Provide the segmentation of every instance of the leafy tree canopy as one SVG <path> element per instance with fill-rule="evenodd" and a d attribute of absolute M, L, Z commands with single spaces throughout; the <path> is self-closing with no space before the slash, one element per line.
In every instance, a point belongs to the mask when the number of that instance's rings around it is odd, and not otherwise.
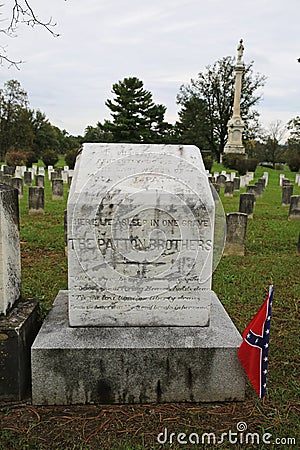
<path fill-rule="evenodd" d="M 61 130 L 57 127 L 51 124 L 44 113 L 38 110 L 36 111 L 29 109 L 29 103 L 26 91 L 22 88 L 20 83 L 16 80 L 8 80 L 0 91 L 0 160 L 4 162 L 7 152 L 12 151 L 24 151 L 27 155 L 27 161 L 33 162 L 38 160 L 46 152 L 50 150 L 62 154 L 71 149 L 80 147 L 81 138 L 69 135 L 65 130 Z"/>
<path fill-rule="evenodd" d="M 177 97 L 177 102 L 181 105 L 182 109 L 181 115 L 186 116 L 188 110 L 195 110 L 197 102 L 202 103 L 201 108 L 205 114 L 205 120 L 203 123 L 203 114 L 199 115 L 198 124 L 202 129 L 204 143 L 207 141 L 213 155 L 219 160 L 221 154 L 227 141 L 227 124 L 232 115 L 234 99 L 235 77 L 235 62 L 233 57 L 224 57 L 216 62 L 211 66 L 207 66 L 205 71 L 199 73 L 197 79 L 192 79 L 190 85 L 182 85 L 179 93 Z M 253 61 L 245 67 L 242 83 L 241 108 L 241 115 L 246 124 L 247 129 L 253 128 L 253 123 L 257 122 L 258 114 L 253 108 L 258 102 L 261 96 L 255 92 L 263 86 L 266 79 L 263 75 L 253 73 Z"/>

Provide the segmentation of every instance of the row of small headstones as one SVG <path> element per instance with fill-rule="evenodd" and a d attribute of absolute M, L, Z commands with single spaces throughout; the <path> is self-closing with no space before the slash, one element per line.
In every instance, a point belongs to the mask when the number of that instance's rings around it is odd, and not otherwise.
<path fill-rule="evenodd" d="M 21 178 L 24 178 L 26 173 L 30 172 L 32 178 L 37 175 L 45 175 L 45 168 L 41 166 L 33 165 L 30 169 L 25 166 L 16 166 L 16 168 L 11 167 L 3 164 L 1 166 L 1 171 L 5 176 L 5 174 Z M 62 178 L 66 182 L 67 175 L 71 172 L 73 173 L 73 170 L 70 170 L 68 166 L 54 168 L 52 165 L 49 165 L 47 169 L 49 178 L 50 181 L 50 174 L 55 171 L 58 175 L 58 178 Z"/>
<path fill-rule="evenodd" d="M 244 194 L 240 194 L 240 201 L 239 212 L 245 213 L 250 215 L 250 219 L 253 215 L 253 209 L 256 198 L 261 197 L 268 182 L 268 172 L 265 172 L 262 178 L 261 178 L 253 185 L 246 186 L 246 193 Z M 279 183 L 282 188 L 282 206 L 290 206 L 289 219 L 299 217 L 300 201 L 300 197 L 292 195 L 294 186 L 291 180 L 287 179 L 284 174 L 280 174 Z M 240 178 L 235 177 L 235 173 L 233 173 L 233 181 L 229 180 L 224 181 L 225 174 L 221 174 L 216 177 L 210 176 L 209 177 L 218 194 L 220 193 L 220 188 L 224 186 L 224 197 L 233 197 L 234 191 L 238 191 L 240 187 Z M 251 172 L 245 176 L 247 184 L 247 180 L 253 180 L 253 173 Z M 296 174 L 295 183 L 300 187 L 300 174 Z M 247 195 L 246 194 L 253 194 L 253 196 Z M 245 183 L 243 179 L 243 188 Z M 214 177 L 216 181 L 214 184 Z M 219 181 L 221 176 L 221 182 Z"/>
<path fill-rule="evenodd" d="M 234 212 L 226 214 L 226 243 L 224 251 L 224 255 L 238 255 L 243 256 L 245 251 L 245 246 L 247 223 L 248 219 L 252 219 L 255 202 L 257 197 L 261 197 L 268 183 L 268 174 L 266 171 L 263 177 L 258 180 L 254 185 L 250 185 L 246 187 L 247 191 L 240 194 L 239 208 L 239 212 Z M 283 176 L 280 176 L 280 184 L 282 188 L 282 206 L 288 205 L 290 206 L 288 219 L 300 219 L 300 196 L 293 196 L 293 186 L 292 182 Z M 224 186 L 224 196 L 232 197 L 234 189 L 235 190 L 233 186 L 235 178 L 233 178 L 233 181 L 225 181 Z M 220 192 L 220 187 L 219 183 L 212 183 L 218 193 Z M 300 174 L 296 174 L 295 182 L 300 186 Z M 299 236 L 298 250 L 299 252 L 300 238 L 300 233 Z M 219 197 L 215 194 L 215 200 Z M 237 181 L 235 186 L 238 186 Z"/>
<path fill-rule="evenodd" d="M 284 174 L 280 174 L 280 178 L 279 183 L 282 189 L 282 206 L 290 206 L 289 213 L 289 219 L 300 217 L 300 196 L 296 195 L 293 195 L 294 184 L 289 179 L 285 178 Z M 296 174 L 295 183 L 300 187 L 300 174 Z"/>
<path fill-rule="evenodd" d="M 226 256 L 236 255 L 234 256 L 244 256 L 245 252 L 245 248 L 246 234 L 248 219 L 253 219 L 253 212 L 256 198 L 262 196 L 268 183 L 268 174 L 266 171 L 263 177 L 258 180 L 255 184 L 246 186 L 246 193 L 241 193 L 239 203 L 239 212 L 226 213 L 226 242 L 223 254 Z M 233 189 L 225 189 L 230 181 L 226 181 L 224 188 L 224 196 L 231 197 L 233 196 Z M 253 181 L 254 177 L 251 172 L 251 175 L 249 181 Z"/>
<path fill-rule="evenodd" d="M 36 181 L 36 185 L 44 187 L 45 171 L 44 167 L 40 167 L 34 166 L 31 168 L 27 169 L 26 166 L 17 166 L 16 169 L 8 166 L 2 165 L 0 173 L 0 181 L 7 184 L 12 185 L 11 180 L 17 179 L 16 183 L 24 178 L 24 185 L 31 186 L 35 176 Z M 68 166 L 60 167 L 54 169 L 53 166 L 48 166 L 48 177 L 51 181 L 55 179 L 62 179 L 64 183 L 70 183 L 69 178 L 73 176 L 75 170 L 70 170 Z"/>
<path fill-rule="evenodd" d="M 45 170 L 43 167 L 34 167 L 29 170 L 23 170 L 27 168 L 24 166 L 17 167 L 15 171 L 10 166 L 1 166 L 4 170 L 0 172 L 0 183 L 6 184 L 11 186 L 18 190 L 19 198 L 22 198 L 23 194 L 23 176 L 24 178 L 24 185 L 29 186 L 29 197 L 28 195 L 29 211 L 30 214 L 39 213 L 44 213 L 44 200 Z M 68 166 L 54 170 L 52 166 L 48 166 L 48 176 L 51 181 L 52 191 L 52 200 L 62 200 L 64 197 L 63 183 L 67 183 L 69 189 L 70 187 L 74 171 L 69 169 Z M 32 186 L 32 183 L 35 177 L 36 186 Z M 13 174 L 20 175 L 13 177 Z"/>

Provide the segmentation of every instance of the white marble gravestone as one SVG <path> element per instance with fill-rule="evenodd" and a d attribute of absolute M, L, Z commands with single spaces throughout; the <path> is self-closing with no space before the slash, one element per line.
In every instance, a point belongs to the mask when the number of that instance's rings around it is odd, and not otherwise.
<path fill-rule="evenodd" d="M 21 297 L 21 268 L 20 249 L 19 224 L 18 191 L 10 186 L 0 185 L 0 314 L 6 314 L 11 309 L 13 305 Z"/>
<path fill-rule="evenodd" d="M 208 326 L 210 314 L 212 262 L 214 227 L 214 203 L 199 149 L 195 146 L 119 144 L 85 144 L 77 160 L 68 202 L 69 319 L 71 326 Z"/>
<path fill-rule="evenodd" d="M 76 165 L 68 202 L 68 243 L 69 291 L 60 291 L 32 347 L 32 400 L 34 405 L 104 403 L 112 404 L 217 401 L 242 400 L 244 396 L 244 375 L 236 353 L 242 341 L 241 337 L 215 294 L 211 291 L 211 276 L 216 263 L 215 254 L 223 250 L 222 220 L 224 213 L 217 195 L 211 189 L 202 161 L 199 149 L 193 146 L 178 146 L 115 144 L 84 144 Z M 214 226 L 214 217 L 218 226 Z"/>

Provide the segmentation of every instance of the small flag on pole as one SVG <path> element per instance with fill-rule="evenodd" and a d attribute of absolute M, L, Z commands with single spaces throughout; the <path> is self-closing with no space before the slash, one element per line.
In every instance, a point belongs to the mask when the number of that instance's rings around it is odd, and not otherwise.
<path fill-rule="evenodd" d="M 273 285 L 270 285 L 269 290 L 269 294 L 261 308 L 254 318 L 251 321 L 243 333 L 243 341 L 238 351 L 238 357 L 250 381 L 260 398 L 263 398 L 266 392 L 266 382 L 268 363 L 268 356 L 270 336 L 270 325 L 272 310 L 273 291 L 274 291 Z"/>

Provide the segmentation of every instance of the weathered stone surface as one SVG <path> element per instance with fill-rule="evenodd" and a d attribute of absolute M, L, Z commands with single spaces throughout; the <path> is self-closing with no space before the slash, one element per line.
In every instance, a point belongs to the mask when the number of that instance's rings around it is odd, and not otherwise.
<path fill-rule="evenodd" d="M 282 204 L 283 206 L 287 206 L 290 205 L 292 194 L 293 196 L 293 190 L 294 186 L 291 184 L 283 184 L 282 187 Z"/>
<path fill-rule="evenodd" d="M 248 219 L 252 219 L 253 217 L 253 213 L 255 201 L 255 195 L 250 193 L 241 193 L 240 196 L 239 208 L 239 212 L 244 213 L 248 215 Z"/>
<path fill-rule="evenodd" d="M 5 401 L 19 401 L 29 397 L 31 388 L 31 346 L 37 334 L 41 324 L 37 300 L 28 300 L 24 301 L 19 301 L 8 314 L 7 316 L 0 316 L 0 400 Z"/>
<path fill-rule="evenodd" d="M 234 182 L 232 181 L 227 181 L 225 182 L 224 195 L 226 197 L 233 197 L 234 186 Z"/>
<path fill-rule="evenodd" d="M 240 188 L 241 181 L 239 177 L 234 177 L 233 179 L 234 187 L 234 191 L 238 191 Z"/>
<path fill-rule="evenodd" d="M 28 186 L 31 186 L 32 182 L 32 173 L 33 172 L 28 171 L 24 172 L 24 184 Z"/>
<path fill-rule="evenodd" d="M 217 182 L 221 188 L 224 188 L 225 186 L 226 180 L 226 176 L 222 174 L 220 174 L 217 178 Z"/>
<path fill-rule="evenodd" d="M 48 405 L 54 404 L 59 405 L 97 403 L 111 404 L 181 402 L 205 402 L 239 400 L 244 400 L 244 374 L 237 356 L 237 351 L 241 343 L 241 337 L 214 293 L 212 297 L 212 310 L 210 327 L 76 327 L 68 327 L 67 303 L 68 291 L 60 291 L 52 309 L 32 347 L 32 394 L 33 404 Z"/>
<path fill-rule="evenodd" d="M 69 313 L 71 326 L 144 326 L 185 325 L 206 326 L 209 322 L 209 309 L 211 293 L 212 258 L 214 227 L 214 202 L 199 150 L 192 146 L 175 146 L 112 144 L 85 144 L 82 153 L 77 161 L 68 203 Z"/>
<path fill-rule="evenodd" d="M 246 188 L 246 193 L 250 193 L 255 195 L 255 200 L 258 195 L 258 190 L 256 185 L 248 185 Z"/>
<path fill-rule="evenodd" d="M 227 231 L 226 236 L 226 243 L 224 251 L 224 256 L 236 255 L 237 256 L 244 256 L 245 252 L 246 229 L 247 227 L 247 214 L 241 213 L 230 213 L 226 214 Z"/>
<path fill-rule="evenodd" d="M 45 186 L 45 177 L 44 175 L 38 174 L 36 177 L 36 186 L 43 187 Z"/>
<path fill-rule="evenodd" d="M 57 179 L 59 179 L 59 175 L 56 169 L 56 171 L 55 171 L 53 170 L 49 172 L 50 174 L 50 180 L 53 181 Z"/>
<path fill-rule="evenodd" d="M 29 203 L 29 213 L 32 214 L 44 214 L 44 189 L 43 187 L 35 186 L 30 186 L 29 189 L 29 199 L 28 197 Z"/>
<path fill-rule="evenodd" d="M 5 174 L 13 176 L 14 174 L 14 169 L 13 167 L 4 165 L 3 168 L 4 175 Z"/>
<path fill-rule="evenodd" d="M 63 168 L 62 167 L 58 167 L 57 166 L 56 171 L 58 175 L 58 178 L 61 179 L 62 178 L 62 174 Z"/>
<path fill-rule="evenodd" d="M 256 195 L 255 193 L 256 198 L 258 197 L 262 197 L 264 191 L 264 187 L 262 183 L 257 182 L 255 183 L 256 191 Z M 248 193 L 248 190 L 247 191 Z"/>
<path fill-rule="evenodd" d="M 55 200 L 61 200 L 64 198 L 63 181 L 62 179 L 53 179 L 52 182 L 52 199 Z"/>
<path fill-rule="evenodd" d="M 2 183 L 8 186 L 12 186 L 12 175 L 10 174 L 4 174 L 2 177 Z"/>
<path fill-rule="evenodd" d="M 11 187 L 4 185 L 0 185 L 0 314 L 6 314 L 13 305 L 21 296 L 21 272 L 20 249 L 19 224 L 19 216 L 18 191 Z"/>
<path fill-rule="evenodd" d="M 12 182 L 11 182 L 12 187 L 18 190 L 18 194 L 19 198 L 22 198 L 23 196 L 23 182 L 22 178 L 18 177 L 14 177 L 13 179 L 12 177 Z"/>
<path fill-rule="evenodd" d="M 290 199 L 290 200 L 289 219 L 292 220 L 296 219 L 300 220 L 300 196 L 298 195 L 292 195 Z"/>

